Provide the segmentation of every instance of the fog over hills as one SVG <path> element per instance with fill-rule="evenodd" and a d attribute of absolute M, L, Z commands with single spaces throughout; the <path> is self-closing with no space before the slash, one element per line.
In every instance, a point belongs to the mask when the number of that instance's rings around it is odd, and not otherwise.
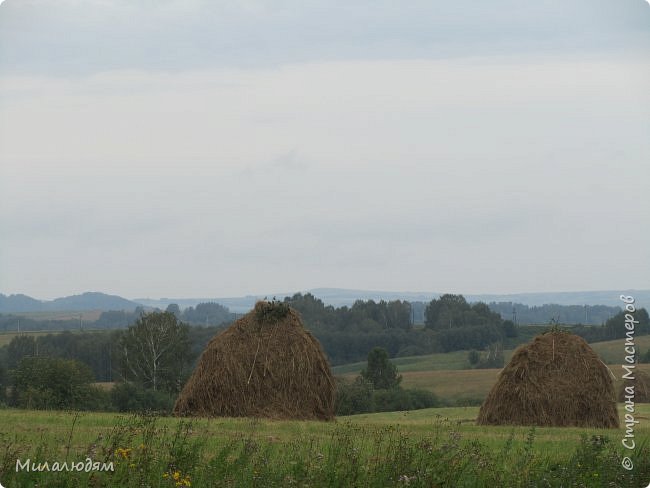
<path fill-rule="evenodd" d="M 82 294 L 59 298 L 49 301 L 35 299 L 26 295 L 6 295 L 0 294 L 0 313 L 16 313 L 35 312 L 58 311 L 78 311 L 99 310 L 103 311 L 114 310 L 133 310 L 141 304 L 137 303 L 115 295 L 110 295 L 98 292 L 87 292 Z"/>
<path fill-rule="evenodd" d="M 634 296 L 639 304 L 647 307 L 650 302 L 650 290 L 611 290 L 603 291 L 554 292 L 535 293 L 464 295 L 467 300 L 471 302 L 479 301 L 488 302 L 512 302 L 531 306 L 547 304 L 570 305 L 597 305 L 620 306 L 619 295 L 624 294 Z M 302 293 L 310 293 L 319 298 L 326 304 L 336 306 L 352 305 L 356 300 L 401 300 L 427 302 L 442 295 L 436 292 L 403 292 L 359 290 L 332 288 L 316 288 L 302 291 Z M 138 298 L 133 301 L 152 307 L 164 308 L 171 303 L 176 303 L 182 308 L 192 306 L 202 302 L 214 301 L 226 306 L 233 312 L 246 312 L 253 306 L 256 300 L 267 298 L 291 296 L 292 292 L 272 293 L 264 295 L 251 295 L 240 297 L 202 298 L 193 299 L 169 298 L 156 299 Z"/>
<path fill-rule="evenodd" d="M 129 311 L 141 306 L 164 309 L 172 302 L 184 308 L 207 302 L 216 302 L 229 308 L 231 312 L 242 313 L 251 309 L 257 300 L 274 298 L 281 299 L 287 296 L 292 296 L 295 292 L 269 293 L 265 295 L 250 295 L 238 297 L 168 298 L 138 298 L 131 300 L 115 295 L 110 295 L 98 292 L 87 292 L 82 294 L 59 298 L 49 301 L 39 300 L 23 294 L 7 295 L 0 294 L 0 314 L 53 311 L 124 310 Z M 464 295 L 469 302 L 481 301 L 486 302 L 511 302 L 531 306 L 547 304 L 570 305 L 597 305 L 620 306 L 619 296 L 622 294 L 634 296 L 639 307 L 650 307 L 650 290 L 611 290 L 603 291 L 552 292 L 535 293 Z M 300 293 L 310 293 L 319 298 L 326 304 L 336 306 L 350 306 L 357 300 L 404 300 L 414 302 L 427 302 L 442 295 L 435 292 L 406 292 L 359 290 L 331 288 L 314 288 Z"/>
<path fill-rule="evenodd" d="M 546 290 L 650 289 L 647 220 L 650 149 L 649 120 L 650 7 L 645 0 L 545 0 L 540 2 L 455 0 L 374 1 L 110 0 L 5 0 L 0 7 L 0 250 L 0 290 L 51 298 L 91 290 L 107 290 L 128 297 L 243 297 L 226 301 L 246 308 L 253 300 L 245 294 L 301 290 L 323 285 L 352 287 L 360 291 L 314 290 L 335 304 L 365 297 L 426 299 L 446 291 L 483 293 Z M 546 295 L 521 300 L 601 302 L 602 298 Z M 412 294 L 362 290 L 429 290 Z M 107 305 L 71 301 L 72 308 Z M 618 291 L 604 297 L 615 301 Z"/>

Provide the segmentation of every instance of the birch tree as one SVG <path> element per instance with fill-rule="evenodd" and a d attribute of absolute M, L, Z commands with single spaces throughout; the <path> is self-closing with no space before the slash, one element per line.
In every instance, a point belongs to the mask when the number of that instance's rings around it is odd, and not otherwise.
<path fill-rule="evenodd" d="M 188 325 L 178 321 L 177 317 L 171 312 L 152 312 L 141 316 L 135 323 L 126 330 L 121 339 L 120 344 L 122 359 L 122 370 L 126 380 L 134 381 L 154 390 L 165 390 L 175 392 L 180 390 L 184 376 L 191 361 L 191 350 L 188 336 L 189 332 Z"/>

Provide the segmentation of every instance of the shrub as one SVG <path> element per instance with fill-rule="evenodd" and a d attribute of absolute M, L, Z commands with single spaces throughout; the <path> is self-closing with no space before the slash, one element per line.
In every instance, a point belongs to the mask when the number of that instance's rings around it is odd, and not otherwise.
<path fill-rule="evenodd" d="M 343 378 L 337 378 L 336 415 L 349 415 L 361 413 L 367 413 L 373 411 L 373 394 L 372 385 L 360 377 L 353 381 L 350 381 Z"/>
<path fill-rule="evenodd" d="M 380 412 L 414 410 L 434 407 L 440 404 L 435 394 L 426 390 L 394 388 L 387 390 L 376 390 L 373 394 L 373 411 Z"/>
<path fill-rule="evenodd" d="M 20 361 L 13 375 L 14 381 L 11 397 L 12 403 L 20 408 L 41 409 L 91 409 L 99 406 L 97 402 L 101 400 L 101 395 L 96 388 L 91 385 L 94 380 L 93 374 L 88 366 L 75 360 L 44 357 L 24 357 Z"/>
<path fill-rule="evenodd" d="M 166 414 L 170 413 L 173 406 L 173 398 L 167 393 L 144 388 L 133 383 L 125 382 L 114 386 L 110 393 L 111 398 L 114 409 L 120 412 L 144 412 L 149 411 L 158 412 Z"/>
<path fill-rule="evenodd" d="M 361 375 L 365 380 L 369 382 L 377 389 L 385 389 L 397 387 L 401 381 L 402 377 L 398 374 L 397 367 L 390 361 L 388 353 L 384 348 L 376 347 L 368 354 L 367 367 L 362 370 Z"/>
<path fill-rule="evenodd" d="M 399 387 L 388 389 L 373 390 L 372 385 L 361 377 L 357 377 L 354 381 L 338 378 L 337 383 L 337 394 L 336 415 L 349 415 L 376 412 L 415 410 L 440 406 L 440 402 L 434 393 L 425 390 L 415 389 L 403 389 Z"/>

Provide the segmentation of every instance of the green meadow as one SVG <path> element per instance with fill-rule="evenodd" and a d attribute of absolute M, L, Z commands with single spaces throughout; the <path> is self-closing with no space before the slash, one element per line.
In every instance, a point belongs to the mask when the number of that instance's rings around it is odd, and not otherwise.
<path fill-rule="evenodd" d="M 241 418 L 191 419 L 146 415 L 0 409 L 0 483 L 5 487 L 178 487 L 247 486 L 372 487 L 395 486 L 441 487 L 573 487 L 646 487 L 650 481 L 650 404 L 636 404 L 634 433 L 635 450 L 626 449 L 621 442 L 626 433 L 625 424 L 618 429 L 542 428 L 475 425 L 480 403 L 496 380 L 499 369 L 468 369 L 467 351 L 395 359 L 405 387 L 432 390 L 446 405 L 470 405 L 412 411 L 369 414 L 339 417 L 333 422 L 284 421 Z M 592 344 L 615 376 L 620 378 L 623 344 L 621 340 Z M 366 365 L 359 363 L 334 368 L 335 375 L 353 378 Z M 109 471 L 58 469 L 91 462 L 114 467 Z M 650 335 L 636 338 L 640 350 L 650 347 Z M 628 471 L 621 466 L 626 455 L 635 467 Z M 642 364 L 638 367 L 650 373 L 650 365 Z M 620 415 L 624 420 L 623 405 L 619 405 Z M 506 351 L 506 362 L 513 352 Z"/>
<path fill-rule="evenodd" d="M 636 405 L 635 450 L 627 450 L 620 445 L 626 429 L 533 428 L 529 427 L 488 427 L 475 425 L 478 407 L 443 408 L 340 417 L 332 422 L 283 421 L 229 418 L 188 420 L 169 417 L 119 415 L 114 413 L 83 413 L 0 409 L 0 482 L 6 487 L 51 486 L 367 486 L 533 486 L 647 486 L 650 476 L 650 405 Z M 112 462 L 114 471 L 76 472 L 33 471 L 24 468 L 28 458 L 34 464 L 52 463 Z M 623 470 L 621 463 L 624 456 L 630 456 L 635 466 L 632 471 Z M 17 459 L 22 465 L 16 473 Z"/>
<path fill-rule="evenodd" d="M 454 352 L 391 359 L 403 377 L 401 385 L 406 388 L 418 388 L 431 391 L 448 404 L 480 404 L 495 383 L 501 369 L 469 369 L 468 351 L 458 351 Z M 624 339 L 594 343 L 589 345 L 596 351 L 612 373 L 616 389 L 620 386 L 620 379 L 623 372 L 621 365 L 624 359 Z M 351 379 L 356 377 L 367 364 L 362 362 L 334 367 L 333 374 Z M 635 337 L 635 343 L 639 352 L 644 352 L 650 349 L 650 335 Z M 638 364 L 638 368 L 650 374 L 650 364 Z M 504 357 L 507 364 L 514 350 L 504 350 Z"/>

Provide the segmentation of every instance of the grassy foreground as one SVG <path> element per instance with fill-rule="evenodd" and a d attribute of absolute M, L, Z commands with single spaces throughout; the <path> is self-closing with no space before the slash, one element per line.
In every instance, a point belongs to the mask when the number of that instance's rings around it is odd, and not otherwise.
<path fill-rule="evenodd" d="M 650 481 L 650 405 L 637 405 L 635 435 L 637 446 L 632 452 L 620 446 L 626 431 L 567 428 L 484 427 L 473 424 L 479 408 L 474 407 L 434 409 L 343 417 L 330 423 L 241 419 L 186 420 L 148 416 L 124 416 L 107 413 L 76 413 L 0 410 L 0 482 L 4 487 L 93 486 L 211 487 L 216 486 L 310 486 L 317 487 L 374 486 L 471 487 L 494 486 L 615 486 L 646 487 Z M 53 465 L 57 461 L 59 469 L 65 462 L 84 465 L 83 470 L 54 471 Z M 84 470 L 89 467 L 111 462 L 115 471 Z M 622 456 L 629 456 L 634 464 L 632 472 L 621 468 Z M 48 462 L 48 472 L 24 468 L 28 458 L 32 467 Z M 19 458 L 21 469 L 16 473 L 16 462 Z"/>

